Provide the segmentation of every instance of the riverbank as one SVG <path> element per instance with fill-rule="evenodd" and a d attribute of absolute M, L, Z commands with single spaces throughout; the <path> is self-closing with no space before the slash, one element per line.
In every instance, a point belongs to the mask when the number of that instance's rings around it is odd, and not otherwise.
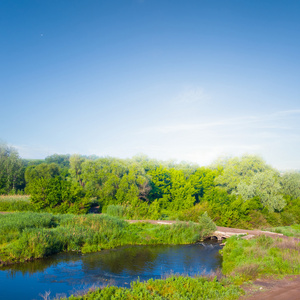
<path fill-rule="evenodd" d="M 187 223 L 176 223 L 171 226 L 162 226 L 146 223 L 140 223 L 130 224 L 123 220 L 105 215 L 56 215 L 48 213 L 42 213 L 25 212 L 21 213 L 4 214 L 0 216 L 0 265 L 22 262 L 48 256 L 60 252 L 75 251 L 79 251 L 83 253 L 96 252 L 105 249 L 110 249 L 126 245 L 144 245 L 167 244 L 191 244 L 202 240 L 215 230 L 215 226 L 210 228 L 206 223 L 199 224 L 191 222 Z"/>
<path fill-rule="evenodd" d="M 58 215 L 27 212 L 0 215 L 0 257 L 2 265 L 35 259 L 66 251 L 78 251 L 83 253 L 100 251 L 104 249 L 110 249 L 125 245 L 178 244 L 191 244 L 207 237 L 207 229 L 199 224 L 183 222 L 179 223 L 172 221 L 126 221 L 104 215 Z M 226 246 L 222 249 L 223 259 L 222 270 L 224 277 L 216 280 L 218 288 L 220 283 L 230 287 L 239 287 L 246 282 L 254 281 L 258 278 L 281 277 L 300 274 L 300 245 L 297 239 L 285 237 L 280 234 L 269 232 L 244 230 L 231 228 L 217 227 L 217 230 L 211 231 L 209 237 L 215 234 L 232 235 L 226 242 Z M 124 291 L 116 287 L 113 291 L 114 295 L 122 294 L 131 296 L 136 294 L 138 290 Z M 151 295 L 160 295 L 159 287 L 164 284 L 162 282 L 153 284 L 157 287 Z M 246 240 L 239 237 L 240 234 L 256 235 L 252 239 Z M 178 299 L 179 291 L 171 285 L 170 289 L 175 291 L 171 299 Z M 138 289 L 149 290 L 148 282 L 143 285 L 134 284 Z M 194 283 L 186 280 L 187 294 Z M 213 279 L 203 280 L 203 284 L 209 287 Z M 182 283 L 185 279 L 172 279 Z M 96 295 L 90 293 L 88 297 L 92 297 Z M 93 298 L 81 298 L 85 299 L 95 299 Z"/>
<path fill-rule="evenodd" d="M 298 290 L 296 286 L 297 285 L 300 272 L 300 244 L 296 240 L 291 238 L 283 239 L 274 239 L 263 235 L 249 240 L 242 239 L 238 236 L 234 236 L 228 239 L 226 244 L 222 251 L 223 257 L 222 272 L 219 276 L 203 277 L 200 285 L 201 289 L 196 289 L 193 284 L 193 279 L 182 276 L 173 277 L 169 280 L 167 279 L 156 282 L 152 280 L 147 282 L 142 283 L 138 282 L 133 284 L 129 289 L 111 287 L 95 290 L 84 295 L 68 298 L 74 300 L 110 299 L 114 297 L 118 299 L 215 299 L 237 299 L 243 296 L 243 299 L 255 300 L 262 299 L 276 299 L 281 300 L 298 298 L 284 298 L 289 295 L 293 297 Z M 262 298 L 268 284 L 274 289 L 264 294 L 270 298 Z M 278 283 L 285 283 L 280 291 L 274 287 Z M 293 278 L 294 280 L 289 286 L 287 278 Z M 204 284 L 205 289 L 201 290 Z M 201 279 L 196 277 L 196 281 Z M 224 294 L 218 292 L 222 290 Z"/>
<path fill-rule="evenodd" d="M 169 300 L 190 299 L 205 299 L 228 300 L 238 299 L 243 300 L 299 300 L 300 288 L 300 276 L 288 276 L 281 280 L 269 278 L 270 279 L 260 279 L 253 282 L 248 282 L 240 286 L 233 283 L 233 279 L 220 279 L 208 277 L 201 277 L 193 278 L 178 276 L 163 280 L 151 281 L 144 283 L 134 283 L 130 289 L 123 289 L 112 287 L 101 289 L 94 291 L 90 291 L 84 295 L 72 296 L 67 299 L 72 300 L 82 300 L 111 299 L 138 299 L 142 300 L 146 299 L 165 299 Z M 65 300 L 68 298 L 61 298 Z"/>
<path fill-rule="evenodd" d="M 237 235 L 245 235 L 244 239 L 245 238 L 248 239 L 257 236 L 264 235 L 273 238 L 288 238 L 284 235 L 285 234 L 268 231 L 258 230 L 250 230 L 226 227 L 216 226 L 216 231 L 213 232 L 210 237 L 206 238 L 214 237 L 218 239 L 219 240 L 226 239 L 232 236 Z M 136 223 L 146 223 L 162 225 L 171 225 L 177 223 L 177 221 L 167 220 L 126 220 L 127 222 L 131 224 Z M 180 222 L 183 223 L 189 223 L 187 222 Z"/>

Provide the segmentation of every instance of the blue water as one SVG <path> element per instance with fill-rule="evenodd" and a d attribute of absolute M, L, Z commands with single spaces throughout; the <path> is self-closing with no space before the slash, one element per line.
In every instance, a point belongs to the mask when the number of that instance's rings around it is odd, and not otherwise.
<path fill-rule="evenodd" d="M 221 267 L 221 257 L 219 253 L 221 247 L 215 243 L 205 243 L 196 245 L 140 246 L 133 246 L 101 251 L 101 252 L 88 254 L 66 253 L 28 263 L 17 264 L 12 266 L 0 268 L 0 300 L 19 299 L 34 299 L 41 300 L 46 292 L 50 292 L 50 298 L 66 296 L 86 291 L 92 287 L 101 287 L 109 284 L 118 286 L 129 287 L 131 282 L 138 279 L 142 281 L 152 278 L 162 278 L 169 274 L 184 274 L 188 275 L 207 274 Z"/>

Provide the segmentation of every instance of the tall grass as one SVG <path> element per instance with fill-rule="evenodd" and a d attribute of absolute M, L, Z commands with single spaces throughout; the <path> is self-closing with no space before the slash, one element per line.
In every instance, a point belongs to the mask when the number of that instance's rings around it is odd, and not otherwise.
<path fill-rule="evenodd" d="M 296 275 L 300 274 L 300 243 L 294 239 L 274 239 L 262 235 L 257 238 L 249 240 L 245 240 L 238 237 L 232 237 L 226 241 L 226 245 L 223 249 L 223 273 L 234 275 L 239 274 L 243 280 L 253 279 L 259 277 L 275 275 L 279 276 L 290 275 Z"/>
<path fill-rule="evenodd" d="M 145 282 L 141 282 L 137 281 L 132 283 L 130 288 L 121 288 L 112 286 L 88 292 L 86 295 L 80 296 L 71 296 L 68 300 L 92 300 L 101 299 L 105 300 L 116 299 L 126 299 L 130 300 L 133 299 L 148 300 L 159 299 L 163 300 L 168 299 L 172 300 L 185 299 L 196 300 L 201 299 L 232 300 L 237 299 L 244 293 L 242 289 L 232 284 L 228 285 L 225 281 L 218 281 L 216 278 L 212 279 L 205 277 L 198 276 L 194 277 L 178 276 L 172 276 L 165 279 L 159 279 L 155 280 L 151 279 Z"/>
<path fill-rule="evenodd" d="M 207 233 L 205 226 L 194 223 L 184 224 L 174 224 L 169 226 L 155 225 L 147 223 L 139 223 L 129 224 L 123 220 L 105 215 L 56 215 L 48 213 L 20 212 L 19 213 L 0 215 L 0 264 L 5 264 L 19 262 L 42 257 L 59 252 L 66 251 L 72 251 L 93 252 L 125 245 L 166 244 L 185 244 L 197 242 L 204 238 L 203 233 Z"/>
<path fill-rule="evenodd" d="M 32 205 L 29 200 L 29 196 L 27 195 L 0 195 L 0 211 L 4 212 L 25 211 L 36 211 L 36 210 Z"/>
<path fill-rule="evenodd" d="M 125 216 L 125 207 L 120 205 L 108 205 L 107 208 L 107 212 L 106 210 L 107 215 L 121 218 Z"/>
<path fill-rule="evenodd" d="M 274 232 L 278 233 L 281 233 L 287 236 L 293 237 L 300 238 L 300 224 L 294 224 L 296 225 L 287 226 L 277 227 L 268 229 L 266 230 Z"/>

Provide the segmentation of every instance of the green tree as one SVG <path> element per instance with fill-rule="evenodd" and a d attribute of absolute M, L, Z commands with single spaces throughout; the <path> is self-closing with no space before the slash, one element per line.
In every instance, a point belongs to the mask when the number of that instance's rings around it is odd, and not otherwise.
<path fill-rule="evenodd" d="M 252 185 L 254 185 L 255 189 L 255 195 L 259 197 L 261 202 L 263 206 L 268 208 L 270 212 L 276 210 L 281 211 L 286 204 L 286 203 L 281 194 L 281 187 L 279 183 L 279 179 L 274 172 L 270 171 L 266 171 L 258 174 L 254 177 L 252 181 Z"/>
<path fill-rule="evenodd" d="M 242 182 L 249 184 L 254 176 L 259 173 L 269 170 L 274 170 L 266 164 L 264 160 L 257 156 L 251 155 L 245 155 L 240 158 L 238 157 L 231 158 L 226 161 L 222 163 L 223 167 L 223 171 L 221 175 L 217 176 L 215 180 L 215 184 L 225 188 L 229 193 L 236 193 L 238 185 Z"/>
<path fill-rule="evenodd" d="M 192 183 L 192 181 L 188 181 L 185 174 L 182 170 L 168 169 L 160 167 L 148 173 L 151 177 L 152 189 L 150 195 L 152 199 L 159 199 L 162 208 L 174 211 L 185 209 L 192 207 L 196 200 L 194 196 L 197 193 Z"/>
<path fill-rule="evenodd" d="M 284 174 L 283 175 L 280 179 L 280 183 L 282 188 L 282 194 L 291 196 L 293 199 L 300 198 L 300 173 L 292 172 L 288 172 Z"/>
<path fill-rule="evenodd" d="M 55 154 L 48 156 L 45 158 L 45 162 L 48 164 L 54 163 L 61 167 L 62 168 L 69 168 L 70 166 L 70 155 L 68 154 L 65 155 L 61 154 Z"/>
<path fill-rule="evenodd" d="M 75 213 L 83 213 L 87 212 L 89 205 L 84 196 L 84 192 L 82 187 L 77 183 L 68 181 L 58 176 L 54 178 L 45 178 L 43 177 L 35 179 L 29 183 L 31 193 L 30 200 L 37 210 L 44 209 L 50 209 L 57 212 L 64 213 L 68 212 Z"/>
<path fill-rule="evenodd" d="M 195 193 L 194 195 L 196 199 L 197 204 L 203 196 L 212 188 L 215 186 L 214 179 L 220 174 L 220 170 L 212 170 L 208 168 L 202 167 L 200 168 L 199 168 L 190 176 L 188 180 L 194 188 L 195 189 Z"/>
<path fill-rule="evenodd" d="M 84 184 L 82 180 L 82 165 L 85 160 L 86 159 L 82 156 L 78 154 L 75 154 L 70 157 L 70 173 L 74 180 L 78 182 L 81 186 L 84 186 Z"/>
<path fill-rule="evenodd" d="M 280 211 L 285 207 L 286 203 L 281 193 L 281 187 L 279 181 L 279 176 L 273 170 L 268 170 L 263 172 L 258 173 L 254 176 L 252 178 L 249 184 L 242 182 L 238 185 L 238 192 L 244 200 L 248 200 L 254 197 L 258 197 L 260 200 L 262 205 L 267 208 L 271 212 L 276 210 Z"/>
<path fill-rule="evenodd" d="M 29 183 L 35 179 L 40 178 L 53 178 L 59 175 L 60 175 L 60 170 L 59 166 L 55 163 L 49 163 L 51 164 L 44 163 L 40 163 L 42 164 L 28 166 L 25 171 L 25 177 L 26 183 Z"/>
<path fill-rule="evenodd" d="M 16 149 L 14 147 L 10 147 L 5 144 L 0 144 L 0 193 L 5 194 L 10 192 L 14 192 L 17 190 L 24 188 L 24 169 L 23 164 Z"/>

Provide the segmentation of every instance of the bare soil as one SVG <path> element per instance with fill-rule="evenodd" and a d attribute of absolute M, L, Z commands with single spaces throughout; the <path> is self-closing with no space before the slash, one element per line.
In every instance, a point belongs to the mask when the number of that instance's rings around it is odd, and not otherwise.
<path fill-rule="evenodd" d="M 296 276 L 288 276 L 281 280 L 271 279 L 259 279 L 253 282 L 253 284 L 242 286 L 246 292 L 246 296 L 241 297 L 240 300 L 300 300 L 300 276 L 298 275 Z"/>

